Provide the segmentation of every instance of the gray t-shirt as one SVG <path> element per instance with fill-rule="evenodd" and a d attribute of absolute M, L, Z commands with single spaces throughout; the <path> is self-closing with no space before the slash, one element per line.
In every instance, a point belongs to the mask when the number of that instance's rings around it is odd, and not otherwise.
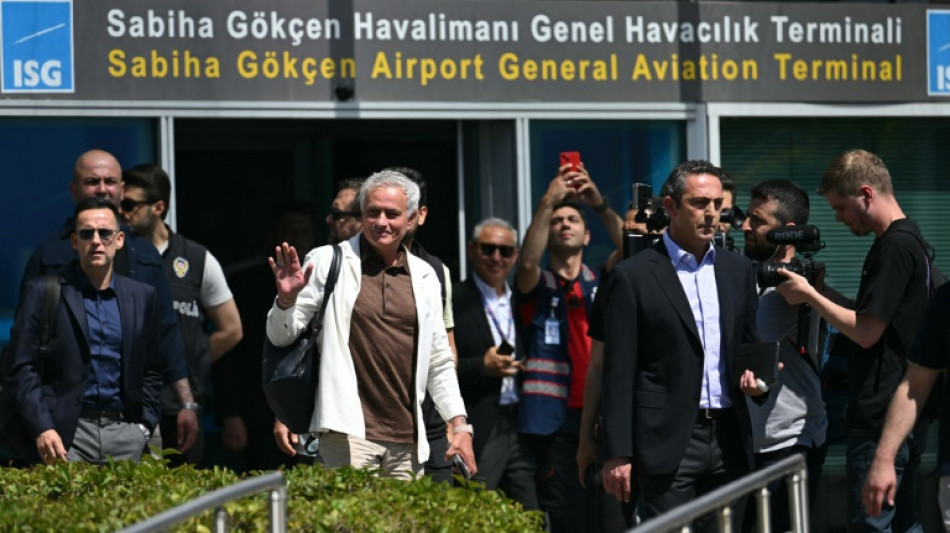
<path fill-rule="evenodd" d="M 780 341 L 780 360 L 784 365 L 767 399 L 760 406 L 747 398 L 752 423 L 754 444 L 756 453 L 772 452 L 796 445 L 816 447 L 824 444 L 828 423 L 821 391 L 821 385 L 813 361 L 823 347 L 819 326 L 820 318 L 817 312 L 812 311 L 808 349 L 812 360 L 799 353 L 797 348 L 798 306 L 790 306 L 781 295 L 770 288 L 760 297 L 756 320 L 761 341 Z"/>

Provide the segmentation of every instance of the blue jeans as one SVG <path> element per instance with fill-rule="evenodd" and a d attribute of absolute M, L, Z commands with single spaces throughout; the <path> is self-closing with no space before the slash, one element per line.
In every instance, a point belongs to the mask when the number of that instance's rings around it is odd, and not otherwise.
<path fill-rule="evenodd" d="M 894 507 L 883 504 L 881 516 L 873 518 L 868 514 L 861 501 L 861 491 L 876 450 L 878 440 L 878 436 L 849 435 L 847 439 L 847 453 L 846 460 L 849 491 L 848 505 L 849 517 L 848 533 L 876 532 L 889 533 L 893 532 L 900 533 L 909 532 L 922 533 L 923 529 L 916 513 L 916 480 L 921 457 L 925 446 L 928 427 L 926 423 L 919 423 L 899 449 L 894 463 L 897 480 L 897 490 Z"/>

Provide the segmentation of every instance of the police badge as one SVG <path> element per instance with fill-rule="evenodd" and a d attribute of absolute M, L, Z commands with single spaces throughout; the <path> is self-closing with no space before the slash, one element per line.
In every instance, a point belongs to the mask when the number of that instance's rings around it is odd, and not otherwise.
<path fill-rule="evenodd" d="M 189 262 L 185 258 L 181 257 L 176 257 L 173 262 L 173 268 L 176 274 L 180 278 L 184 278 L 187 273 L 189 269 Z"/>

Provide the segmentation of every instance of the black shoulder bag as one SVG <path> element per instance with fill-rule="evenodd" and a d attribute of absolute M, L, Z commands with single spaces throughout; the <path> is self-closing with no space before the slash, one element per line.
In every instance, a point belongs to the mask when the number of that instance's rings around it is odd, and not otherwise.
<path fill-rule="evenodd" d="M 333 258 L 327 276 L 321 305 L 315 318 L 294 342 L 287 346 L 275 347 L 265 335 L 263 354 L 263 389 L 269 405 L 277 418 L 293 432 L 299 434 L 308 433 L 315 404 L 315 397 L 319 379 L 320 350 L 317 341 L 323 326 L 324 313 L 339 275 L 342 252 L 338 246 L 333 246 Z"/>

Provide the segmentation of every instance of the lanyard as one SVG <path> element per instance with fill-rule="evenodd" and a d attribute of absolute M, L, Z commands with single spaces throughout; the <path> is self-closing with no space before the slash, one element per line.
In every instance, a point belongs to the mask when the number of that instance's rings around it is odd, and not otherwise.
<path fill-rule="evenodd" d="M 496 331 L 503 341 L 512 344 L 509 339 L 513 337 L 513 318 L 509 312 L 507 333 L 503 332 L 499 322 L 496 316 L 484 295 L 482 295 L 482 298 L 485 310 Z"/>

